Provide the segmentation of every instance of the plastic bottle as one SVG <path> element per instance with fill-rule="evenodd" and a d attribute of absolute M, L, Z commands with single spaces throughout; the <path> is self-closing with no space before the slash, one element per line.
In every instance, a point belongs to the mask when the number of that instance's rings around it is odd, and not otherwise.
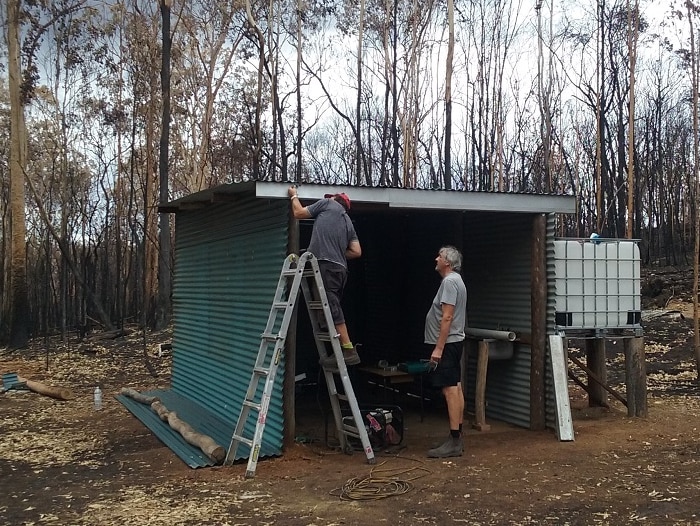
<path fill-rule="evenodd" d="M 102 392 L 99 386 L 97 386 L 94 391 L 94 409 L 97 410 L 101 410 L 102 408 Z"/>

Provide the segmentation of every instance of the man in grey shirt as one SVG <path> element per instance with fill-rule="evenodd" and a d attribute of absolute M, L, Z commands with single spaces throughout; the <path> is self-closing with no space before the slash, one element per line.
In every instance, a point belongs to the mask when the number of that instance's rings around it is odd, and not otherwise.
<path fill-rule="evenodd" d="M 347 280 L 347 260 L 361 257 L 361 247 L 353 225 L 347 214 L 351 206 L 351 201 L 346 194 L 326 194 L 324 198 L 304 208 L 299 201 L 296 187 L 292 186 L 288 190 L 292 206 L 293 215 L 297 219 L 315 219 L 308 251 L 314 254 L 318 260 L 323 283 L 327 294 L 333 320 L 343 352 L 346 364 L 355 365 L 360 363 L 360 358 L 349 336 L 341 303 L 343 293 Z M 331 355 L 322 363 L 329 366 L 335 365 L 335 358 Z"/>
<path fill-rule="evenodd" d="M 463 452 L 463 440 L 462 433 L 464 406 L 464 397 L 461 381 L 461 358 L 465 336 L 467 293 L 465 284 L 459 272 L 462 261 L 461 253 L 454 246 L 443 246 L 438 253 L 435 270 L 441 275 L 442 280 L 426 317 L 424 336 L 424 341 L 433 348 L 429 359 L 435 368 L 432 374 L 432 385 L 441 389 L 447 403 L 450 431 L 450 436 L 447 441 L 438 447 L 428 451 L 428 457 L 439 458 L 461 456 Z"/>

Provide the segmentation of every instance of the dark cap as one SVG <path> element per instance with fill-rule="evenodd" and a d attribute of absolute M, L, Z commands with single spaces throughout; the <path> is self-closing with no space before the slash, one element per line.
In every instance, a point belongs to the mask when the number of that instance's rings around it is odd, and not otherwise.
<path fill-rule="evenodd" d="M 332 198 L 338 200 L 340 200 L 346 209 L 346 210 L 350 210 L 351 206 L 351 202 L 349 197 L 344 193 L 339 193 L 335 194 L 325 194 L 324 197 L 327 198 Z"/>

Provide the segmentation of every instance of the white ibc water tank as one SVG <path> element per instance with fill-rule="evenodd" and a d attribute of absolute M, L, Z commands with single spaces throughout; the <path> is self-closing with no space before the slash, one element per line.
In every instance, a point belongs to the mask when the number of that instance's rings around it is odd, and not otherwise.
<path fill-rule="evenodd" d="M 641 321 L 641 297 L 640 256 L 638 244 L 635 240 L 598 238 L 594 239 L 567 239 L 555 239 L 556 326 L 562 329 L 594 329 L 639 328 Z"/>

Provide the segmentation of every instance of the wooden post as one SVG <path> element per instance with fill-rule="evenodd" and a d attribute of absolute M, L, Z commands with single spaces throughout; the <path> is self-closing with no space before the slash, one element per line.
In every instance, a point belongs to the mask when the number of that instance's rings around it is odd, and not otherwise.
<path fill-rule="evenodd" d="M 625 360 L 628 416 L 640 417 L 644 418 L 648 416 L 647 395 L 646 369 L 643 337 L 637 337 L 624 339 L 624 344 Z"/>
<path fill-rule="evenodd" d="M 587 366 L 595 376 L 595 382 L 590 374 L 587 378 L 589 407 L 608 407 L 607 393 L 602 384 L 607 384 L 607 376 L 605 342 L 605 338 L 586 339 L 586 360 Z"/>
<path fill-rule="evenodd" d="M 489 345 L 488 340 L 479 340 L 478 344 L 477 369 L 475 391 L 475 422 L 473 427 L 480 431 L 489 431 L 490 425 L 486 424 L 485 411 L 485 394 L 488 365 L 488 361 Z"/>
<path fill-rule="evenodd" d="M 545 386 L 546 352 L 547 275 L 546 260 L 546 214 L 538 214 L 534 216 L 532 225 L 531 258 L 531 338 L 530 403 L 530 430 L 544 430 L 546 425 L 545 416 Z"/>

